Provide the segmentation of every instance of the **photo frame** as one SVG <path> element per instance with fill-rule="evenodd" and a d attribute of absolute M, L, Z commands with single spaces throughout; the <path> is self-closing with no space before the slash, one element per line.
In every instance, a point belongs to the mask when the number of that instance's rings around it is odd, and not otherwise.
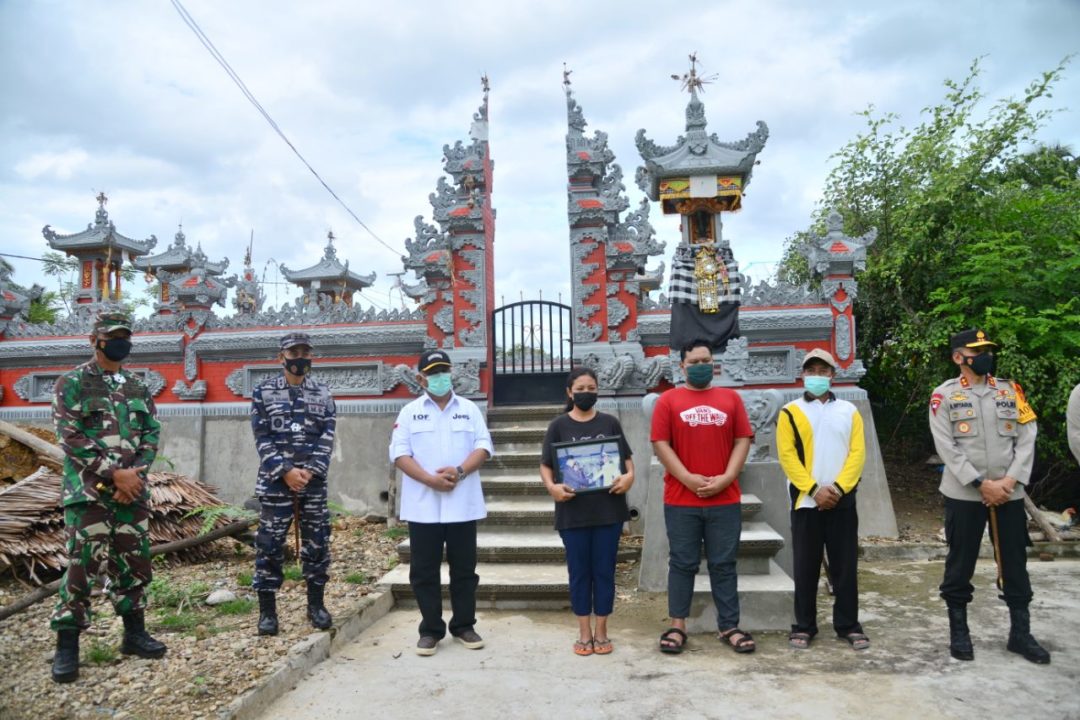
<path fill-rule="evenodd" d="M 622 455 L 621 448 L 622 437 L 617 435 L 608 437 L 571 442 L 553 443 L 552 447 L 555 463 L 553 470 L 557 481 L 573 489 L 577 494 L 609 491 L 616 478 L 626 472 L 625 459 Z"/>

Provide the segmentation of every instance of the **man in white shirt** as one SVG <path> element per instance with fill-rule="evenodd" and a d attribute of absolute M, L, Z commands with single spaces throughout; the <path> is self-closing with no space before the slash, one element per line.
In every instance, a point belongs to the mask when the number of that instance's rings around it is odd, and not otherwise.
<path fill-rule="evenodd" d="M 400 410 L 391 438 L 390 459 L 403 474 L 400 518 L 409 522 L 411 555 L 410 582 L 422 615 L 416 653 L 425 656 L 435 654 L 438 642 L 447 634 L 447 624 L 443 621 L 440 570 L 444 545 L 449 567 L 452 616 L 448 631 L 470 649 L 483 648 L 484 641 L 474 628 L 477 584 L 477 521 L 487 516 L 478 470 L 494 450 L 484 418 L 476 404 L 453 393 L 450 357 L 443 350 L 431 350 L 420 356 L 418 379 L 426 392 Z"/>
<path fill-rule="evenodd" d="M 866 649 L 870 643 L 858 620 L 857 559 L 858 551 L 858 523 L 855 495 L 865 461 L 864 429 L 860 414 L 852 403 L 837 398 L 830 388 L 837 366 L 835 359 L 826 350 L 814 349 L 806 354 L 803 364 L 804 396 L 785 405 L 778 419 L 776 440 L 780 464 L 787 478 L 791 505 L 795 620 L 788 640 L 795 649 L 807 649 L 817 633 L 816 606 L 818 582 L 824 552 L 828 552 L 828 573 L 835 588 L 833 624 L 837 636 L 845 640 L 856 650 Z"/>

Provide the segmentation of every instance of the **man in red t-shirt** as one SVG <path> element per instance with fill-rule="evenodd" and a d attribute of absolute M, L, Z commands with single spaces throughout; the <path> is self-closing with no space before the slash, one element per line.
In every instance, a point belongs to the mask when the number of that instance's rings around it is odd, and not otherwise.
<path fill-rule="evenodd" d="M 660 650 L 666 653 L 680 653 L 686 641 L 686 624 L 704 543 L 720 637 L 738 653 L 754 652 L 755 646 L 752 636 L 738 628 L 740 616 L 737 588 L 736 558 L 741 529 L 741 495 L 738 478 L 749 451 L 753 433 L 743 402 L 735 390 L 711 387 L 714 371 L 712 351 L 707 340 L 695 340 L 680 350 L 681 366 L 688 383 L 659 396 L 652 418 L 651 438 L 655 454 L 665 468 L 664 507 L 669 547 L 668 603 L 672 626 L 661 635 Z"/>

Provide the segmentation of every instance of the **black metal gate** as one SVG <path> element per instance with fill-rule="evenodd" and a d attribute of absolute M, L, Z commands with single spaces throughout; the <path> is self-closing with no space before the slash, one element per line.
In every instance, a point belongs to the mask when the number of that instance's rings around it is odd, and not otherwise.
<path fill-rule="evenodd" d="M 493 381 L 493 401 L 495 405 L 560 403 L 565 397 L 565 379 L 572 367 L 573 347 L 572 334 L 573 312 L 569 306 L 549 301 L 536 300 L 518 302 L 498 308 L 492 313 Z"/>

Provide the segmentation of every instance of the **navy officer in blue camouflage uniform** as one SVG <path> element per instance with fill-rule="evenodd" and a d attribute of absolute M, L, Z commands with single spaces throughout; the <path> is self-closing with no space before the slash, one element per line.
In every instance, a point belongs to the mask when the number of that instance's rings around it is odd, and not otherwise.
<path fill-rule="evenodd" d="M 333 621 L 324 604 L 324 592 L 330 561 L 330 531 L 326 483 L 334 443 L 336 416 L 335 404 L 327 387 L 311 378 L 312 348 L 309 334 L 294 331 L 281 338 L 278 359 L 283 365 L 283 372 L 262 382 L 252 392 L 251 421 L 260 462 L 256 491 L 261 508 L 256 544 L 254 587 L 258 594 L 260 609 L 258 635 L 277 635 L 276 593 L 282 583 L 283 548 L 294 516 L 294 500 L 298 501 L 302 542 L 300 554 L 307 592 L 309 620 L 316 629 L 328 629 Z"/>

